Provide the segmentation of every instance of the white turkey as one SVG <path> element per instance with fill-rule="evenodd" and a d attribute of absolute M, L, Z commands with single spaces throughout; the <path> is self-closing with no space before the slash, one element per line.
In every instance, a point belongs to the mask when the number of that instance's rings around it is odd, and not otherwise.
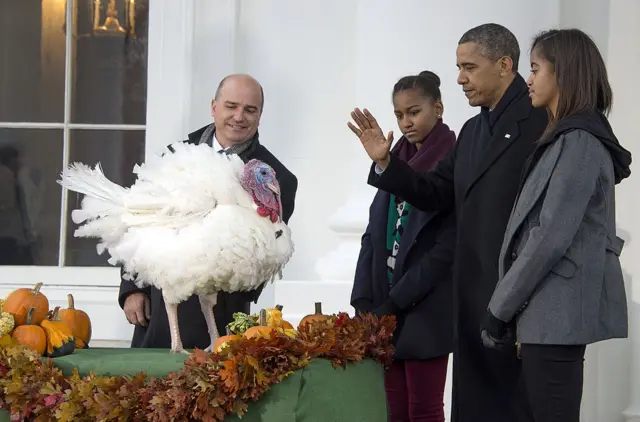
<path fill-rule="evenodd" d="M 294 248 L 289 227 L 282 221 L 279 185 L 272 167 L 254 159 L 245 164 L 237 155 L 219 154 L 206 144 L 177 143 L 172 145 L 173 153 L 153 157 L 145 163 L 133 168 L 138 180 L 128 189 L 106 179 L 98 162 L 94 169 L 76 162 L 64 170 L 58 183 L 65 188 L 85 195 L 81 203 L 81 209 L 73 210 L 71 215 L 74 223 L 83 223 L 75 232 L 75 237 L 99 237 L 98 254 L 108 251 L 111 265 L 121 264 L 126 278 L 134 280 L 138 287 L 153 285 L 162 291 L 171 332 L 171 352 L 185 352 L 178 327 L 177 306 L 194 294 L 198 295 L 211 338 L 210 351 L 218 336 L 213 310 L 219 291 L 232 292 L 253 290 L 266 281 L 272 283 L 292 256 Z"/>

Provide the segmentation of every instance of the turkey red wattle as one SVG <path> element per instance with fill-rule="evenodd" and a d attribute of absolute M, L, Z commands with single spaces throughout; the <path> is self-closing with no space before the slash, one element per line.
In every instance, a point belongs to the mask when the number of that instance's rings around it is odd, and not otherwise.
<path fill-rule="evenodd" d="M 277 202 L 275 203 L 276 209 L 272 209 L 260 203 L 255 194 L 253 195 L 254 203 L 258 206 L 257 211 L 260 216 L 265 217 L 270 217 L 271 222 L 275 223 L 278 221 L 280 214 L 279 205 Z"/>

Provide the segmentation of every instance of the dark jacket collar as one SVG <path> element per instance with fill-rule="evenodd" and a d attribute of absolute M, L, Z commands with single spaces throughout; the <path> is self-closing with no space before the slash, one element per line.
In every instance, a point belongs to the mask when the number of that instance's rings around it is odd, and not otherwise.
<path fill-rule="evenodd" d="M 215 132 L 215 127 L 214 122 L 194 131 L 188 134 L 186 142 L 194 144 L 198 144 L 200 141 L 204 133 L 207 132 L 210 127 L 213 126 L 212 137 Z M 259 130 L 254 135 L 250 140 L 252 141 L 250 147 L 238 155 L 244 160 L 248 156 L 256 151 L 261 145 L 259 141 Z"/>
<path fill-rule="evenodd" d="M 520 74 L 516 73 L 515 77 L 493 110 L 491 110 L 487 107 L 481 107 L 481 115 L 488 123 L 492 131 L 494 126 L 508 107 L 515 101 L 521 97 L 523 92 L 528 90 L 526 83 Z"/>
<path fill-rule="evenodd" d="M 212 124 L 209 124 L 195 131 L 188 134 L 187 139 L 188 137 L 187 142 L 192 143 L 199 143 L 200 140 L 203 134 Z"/>

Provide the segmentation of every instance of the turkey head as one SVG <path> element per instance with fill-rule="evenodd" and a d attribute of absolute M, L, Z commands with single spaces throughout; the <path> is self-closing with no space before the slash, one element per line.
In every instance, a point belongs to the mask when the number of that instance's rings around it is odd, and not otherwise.
<path fill-rule="evenodd" d="M 241 177 L 241 184 L 246 191 L 251 194 L 256 205 L 258 206 L 257 211 L 261 216 L 269 217 L 271 221 L 275 223 L 281 219 L 281 211 L 280 188 L 275 172 L 272 167 L 261 161 L 253 159 L 245 164 L 243 173 Z"/>

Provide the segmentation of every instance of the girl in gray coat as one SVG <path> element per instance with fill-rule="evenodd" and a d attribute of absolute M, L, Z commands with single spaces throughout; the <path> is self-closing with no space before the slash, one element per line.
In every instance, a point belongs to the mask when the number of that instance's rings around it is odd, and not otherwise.
<path fill-rule="evenodd" d="M 485 346 L 495 348 L 497 353 L 514 350 L 506 346 L 516 341 L 520 344 L 524 380 L 536 422 L 578 422 L 582 395 L 584 353 L 587 344 L 613 338 L 627 337 L 627 301 L 619 258 L 624 242 L 616 236 L 615 207 L 615 186 L 630 175 L 631 154 L 619 144 L 606 117 L 612 105 L 612 93 L 604 62 L 594 42 L 584 33 L 575 29 L 546 31 L 535 38 L 531 51 L 531 75 L 528 82 L 533 107 L 544 107 L 549 111 L 550 122 L 522 175 L 522 184 L 506 229 L 499 264 L 499 280 L 488 307 L 488 314 L 480 333 Z"/>

